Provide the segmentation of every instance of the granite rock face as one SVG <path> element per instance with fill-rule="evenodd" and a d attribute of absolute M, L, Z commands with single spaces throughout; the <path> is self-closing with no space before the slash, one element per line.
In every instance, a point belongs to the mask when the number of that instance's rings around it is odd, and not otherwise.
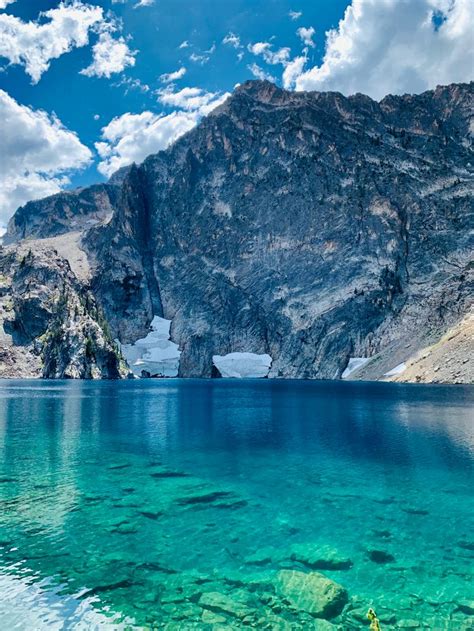
<path fill-rule="evenodd" d="M 25 238 L 41 238 L 55 236 L 72 231 L 83 230 L 111 218 L 115 206 L 119 197 L 120 187 L 112 182 L 105 184 L 100 184 L 73 191 L 64 191 L 41 200 L 29 202 L 18 209 L 9 222 L 4 240 L 5 245 Z"/>
<path fill-rule="evenodd" d="M 106 322 L 94 297 L 74 275 L 68 262 L 56 252 L 28 251 L 6 248 L 0 255 L 0 275 L 4 282 L 0 298 L 0 322 L 2 326 L 0 350 L 0 376 L 64 378 L 117 378 L 126 376 L 128 371 L 112 338 Z"/>
<path fill-rule="evenodd" d="M 347 98 L 337 93 L 298 93 L 284 91 L 267 82 L 252 81 L 241 85 L 227 101 L 171 147 L 124 171 L 110 184 L 58 196 L 25 205 L 11 220 L 7 238 L 10 242 L 30 236 L 48 237 L 81 227 L 81 249 L 87 253 L 91 273 L 85 288 L 96 300 L 109 325 L 112 337 L 127 345 L 147 335 L 154 315 L 171 320 L 171 338 L 181 349 L 180 376 L 213 377 L 213 356 L 240 353 L 268 354 L 272 359 L 269 377 L 340 378 L 351 357 L 371 359 L 349 377 L 377 379 L 437 340 L 466 315 L 472 302 L 473 150 L 473 84 L 450 85 L 419 95 L 389 96 L 378 103 L 361 94 Z M 71 212 L 69 200 L 73 194 L 76 205 Z"/>

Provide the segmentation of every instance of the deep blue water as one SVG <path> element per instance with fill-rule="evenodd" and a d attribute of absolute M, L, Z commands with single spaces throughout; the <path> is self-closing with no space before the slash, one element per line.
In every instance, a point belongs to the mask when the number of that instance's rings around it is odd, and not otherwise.
<path fill-rule="evenodd" d="M 384 628 L 408 628 L 411 620 L 439 629 L 469 629 L 474 622 L 473 562 L 474 558 L 474 388 L 469 386 L 440 386 L 345 382 L 197 380 L 136 380 L 119 382 L 0 381 L 0 499 L 3 508 L 0 520 L 0 587 L 6 596 L 0 606 L 0 626 L 18 624 L 17 628 L 92 628 L 126 623 L 132 626 L 176 624 L 165 628 L 212 628 L 211 614 L 202 608 L 196 595 L 196 575 L 213 587 L 207 590 L 245 601 L 258 628 L 277 614 L 263 600 L 273 575 L 283 567 L 308 572 L 315 570 L 291 553 L 293 549 L 321 550 L 351 561 L 349 568 L 320 570 L 348 590 L 350 601 L 342 615 L 332 620 L 335 629 L 361 628 L 360 612 L 373 605 L 385 616 Z M 277 613 L 289 629 L 308 628 L 306 614 L 283 609 Z M 240 628 L 241 620 L 224 612 L 220 628 Z"/>

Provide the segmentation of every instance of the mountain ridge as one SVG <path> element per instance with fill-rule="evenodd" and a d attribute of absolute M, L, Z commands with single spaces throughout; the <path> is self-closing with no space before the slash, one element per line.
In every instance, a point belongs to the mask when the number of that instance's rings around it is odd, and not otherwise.
<path fill-rule="evenodd" d="M 171 336 L 181 349 L 180 376 L 213 376 L 213 356 L 236 352 L 268 353 L 273 359 L 270 377 L 340 378 L 351 357 L 371 357 L 371 361 L 353 374 L 377 379 L 437 339 L 466 315 L 472 303 L 472 243 L 468 236 L 472 220 L 472 136 L 473 84 L 454 84 L 418 95 L 387 96 L 378 103 L 363 95 L 344 96 L 338 93 L 290 93 L 267 82 L 247 82 L 196 127 L 168 148 L 121 172 L 119 183 L 97 185 L 100 202 L 91 204 L 89 188 L 77 193 L 82 245 L 92 269 L 88 286 L 111 329 L 111 335 L 127 345 L 146 334 L 154 315 L 171 320 Z M 12 249 L 19 237 L 56 237 L 69 227 L 61 213 L 64 201 L 27 203 L 10 221 L 6 241 Z"/>

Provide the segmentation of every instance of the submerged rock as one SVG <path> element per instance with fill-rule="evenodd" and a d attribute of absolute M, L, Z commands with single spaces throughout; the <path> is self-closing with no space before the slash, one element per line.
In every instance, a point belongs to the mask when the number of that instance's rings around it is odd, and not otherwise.
<path fill-rule="evenodd" d="M 395 562 L 395 557 L 391 554 L 385 551 L 381 550 L 372 549 L 367 551 L 367 555 L 369 559 L 375 563 L 379 564 L 383 564 Z"/>
<path fill-rule="evenodd" d="M 224 614 L 238 618 L 243 618 L 251 613 L 251 609 L 244 604 L 235 600 L 228 595 L 218 592 L 204 592 L 199 600 L 199 605 L 203 608 L 218 614 Z"/>
<path fill-rule="evenodd" d="M 283 558 L 281 551 L 278 549 L 270 546 L 268 547 L 262 548 L 249 555 L 245 559 L 245 563 L 251 565 L 261 566 L 276 563 Z"/>
<path fill-rule="evenodd" d="M 474 615 L 474 600 L 471 600 L 465 599 L 463 600 L 459 600 L 457 603 L 457 609 L 463 613 L 467 615 Z"/>
<path fill-rule="evenodd" d="M 331 619 L 339 615 L 348 601 L 347 591 L 342 586 L 321 574 L 315 572 L 307 573 L 291 570 L 280 570 L 277 575 L 275 585 L 277 593 L 294 607 L 308 613 L 317 618 Z"/>
<path fill-rule="evenodd" d="M 345 570 L 349 569 L 353 566 L 353 562 L 348 558 L 340 555 L 338 551 L 328 546 L 320 546 L 316 544 L 294 544 L 291 548 L 290 559 L 298 562 L 306 566 L 311 569 L 332 570 Z"/>

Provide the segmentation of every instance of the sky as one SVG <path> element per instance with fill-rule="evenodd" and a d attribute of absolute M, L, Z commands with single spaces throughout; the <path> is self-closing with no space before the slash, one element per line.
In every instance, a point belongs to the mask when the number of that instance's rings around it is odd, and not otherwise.
<path fill-rule="evenodd" d="M 474 70 L 474 0 L 0 0 L 0 235 L 15 209 L 28 201 L 67 189 L 105 180 L 119 168 L 161 150 L 198 123 L 201 118 L 228 97 L 237 84 L 249 79 L 267 79 L 289 90 L 333 90 L 349 95 L 360 91 L 378 100 L 387 94 L 418 93 L 439 85 L 473 80 Z"/>

